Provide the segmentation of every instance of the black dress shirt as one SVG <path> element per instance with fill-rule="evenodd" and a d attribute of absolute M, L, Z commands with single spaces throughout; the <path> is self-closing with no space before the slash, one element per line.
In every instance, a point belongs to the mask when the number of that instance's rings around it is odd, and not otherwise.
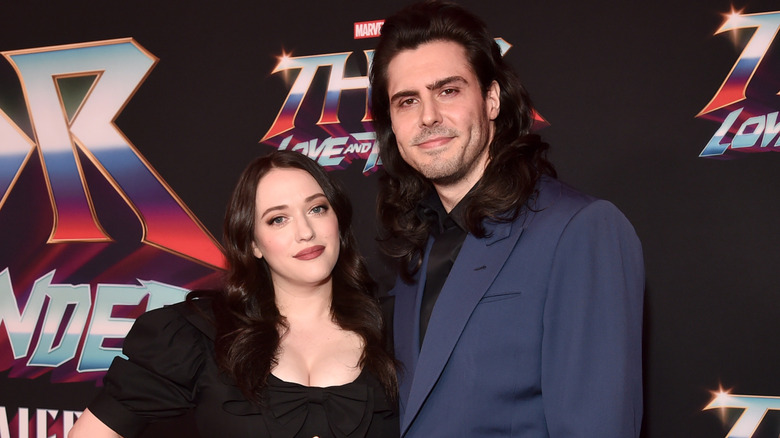
<path fill-rule="evenodd" d="M 438 195 L 434 192 L 420 203 L 417 211 L 425 221 L 431 222 L 431 235 L 435 239 L 429 255 L 426 270 L 426 277 L 420 313 L 420 345 L 422 345 L 425 334 L 435 303 L 457 257 L 467 234 L 468 234 L 463 216 L 463 201 L 453 208 L 449 214 L 445 210 Z"/>

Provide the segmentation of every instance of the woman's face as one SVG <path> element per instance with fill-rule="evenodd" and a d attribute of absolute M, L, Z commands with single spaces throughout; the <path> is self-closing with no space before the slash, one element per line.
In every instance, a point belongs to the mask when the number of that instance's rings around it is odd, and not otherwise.
<path fill-rule="evenodd" d="M 331 281 L 331 274 L 339 255 L 339 237 L 338 220 L 319 184 L 307 171 L 293 168 L 274 168 L 259 180 L 256 196 L 255 226 L 252 248 L 256 257 L 265 259 L 270 269 L 275 288 L 280 289 L 322 285 Z"/>

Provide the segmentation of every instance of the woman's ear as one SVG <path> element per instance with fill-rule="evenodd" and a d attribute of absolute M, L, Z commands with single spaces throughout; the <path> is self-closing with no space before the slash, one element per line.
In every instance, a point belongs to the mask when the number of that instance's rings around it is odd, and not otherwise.
<path fill-rule="evenodd" d="M 261 251 L 254 240 L 253 240 L 251 244 L 253 253 L 254 254 L 256 258 L 261 259 L 263 256 Z"/>

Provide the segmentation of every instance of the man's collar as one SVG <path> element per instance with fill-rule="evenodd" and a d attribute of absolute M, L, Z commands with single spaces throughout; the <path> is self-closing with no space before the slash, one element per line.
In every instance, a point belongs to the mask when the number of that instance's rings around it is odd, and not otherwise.
<path fill-rule="evenodd" d="M 437 234 L 452 226 L 447 222 L 451 221 L 463 231 L 468 231 L 465 218 L 465 204 L 464 200 L 469 197 L 474 188 L 469 192 L 448 214 L 445 209 L 436 191 L 431 191 L 420 203 L 417 209 L 418 215 L 421 220 L 431 222 L 434 230 Z"/>

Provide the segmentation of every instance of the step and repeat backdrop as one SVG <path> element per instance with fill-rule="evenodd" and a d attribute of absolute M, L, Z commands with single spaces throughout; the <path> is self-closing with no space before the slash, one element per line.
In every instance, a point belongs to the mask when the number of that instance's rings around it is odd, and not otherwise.
<path fill-rule="evenodd" d="M 357 214 L 357 234 L 374 276 L 385 290 L 393 283 L 393 266 L 377 249 L 374 217 L 377 173 L 381 168 L 367 104 L 368 71 L 382 19 L 406 3 L 347 0 L 335 2 L 17 2 L 3 5 L 0 20 L 0 215 L 0 437 L 63 437 L 97 390 L 134 319 L 144 311 L 182 300 L 190 289 L 218 286 L 225 265 L 220 252 L 221 221 L 227 199 L 240 171 L 253 158 L 278 148 L 300 151 L 331 171 L 348 188 Z M 463 1 L 486 20 L 531 94 L 542 122 L 539 132 L 552 146 L 551 155 L 561 179 L 588 193 L 613 201 L 633 223 L 644 245 L 647 274 L 645 323 L 645 437 L 777 437 L 780 433 L 780 354 L 775 337 L 780 331 L 780 155 L 780 53 L 780 6 L 776 1 L 747 0 L 695 2 Z M 192 434 L 187 418 L 151 427 L 146 437 Z"/>

